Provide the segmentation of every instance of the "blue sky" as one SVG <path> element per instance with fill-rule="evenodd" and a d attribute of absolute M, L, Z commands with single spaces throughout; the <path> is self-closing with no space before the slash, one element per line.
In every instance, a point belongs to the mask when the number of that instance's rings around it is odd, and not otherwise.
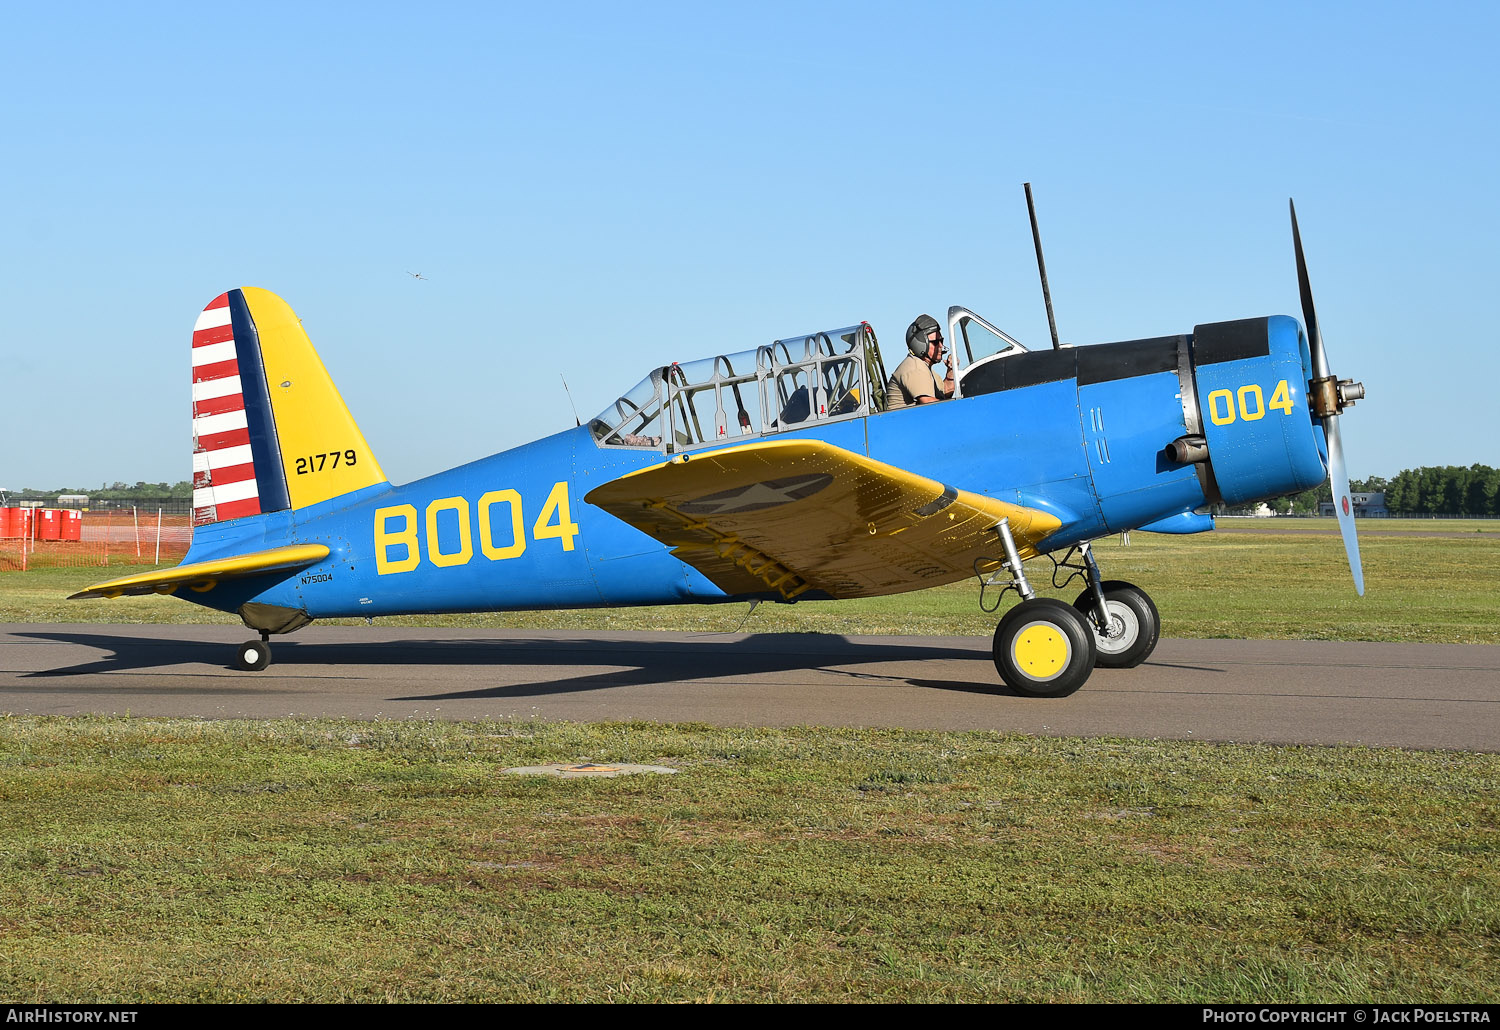
<path fill-rule="evenodd" d="M 573 425 L 561 374 L 585 419 L 659 365 L 869 319 L 892 352 L 914 314 L 965 304 L 1034 347 L 1049 345 L 1021 184 L 1033 182 L 1061 336 L 1077 345 L 1190 331 L 1196 323 L 1299 310 L 1285 200 L 1295 196 L 1324 335 L 1336 373 L 1365 381 L 1369 396 L 1342 421 L 1352 476 L 1387 475 L 1418 464 L 1500 464 L 1490 398 L 1500 377 L 1491 283 L 1497 278 L 1497 4 L 814 4 L 358 4 L 205 8 L 201 5 L 11 5 L 0 41 L 0 379 L 4 418 L 0 487 L 181 480 L 190 476 L 189 336 L 197 311 L 225 288 L 255 284 L 281 293 L 299 314 L 391 480 L 405 482 Z"/>

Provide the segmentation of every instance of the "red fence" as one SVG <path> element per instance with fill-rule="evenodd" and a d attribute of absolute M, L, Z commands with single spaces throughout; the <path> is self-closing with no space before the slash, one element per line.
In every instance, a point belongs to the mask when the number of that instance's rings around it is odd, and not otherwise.
<path fill-rule="evenodd" d="M 191 515 L 162 514 L 158 509 L 115 509 L 95 510 L 0 508 L 0 572 L 46 567 L 134 564 L 177 565 L 189 547 L 192 536 Z"/>

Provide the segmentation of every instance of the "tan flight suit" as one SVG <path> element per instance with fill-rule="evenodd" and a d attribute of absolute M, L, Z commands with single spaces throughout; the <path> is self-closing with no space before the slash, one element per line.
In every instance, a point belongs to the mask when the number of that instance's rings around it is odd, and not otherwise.
<path fill-rule="evenodd" d="M 913 355 L 908 355 L 896 368 L 887 385 L 887 410 L 895 410 L 916 404 L 918 396 L 929 396 L 941 401 L 945 396 L 943 384 L 938 377 L 936 366 L 929 366 L 926 361 Z"/>

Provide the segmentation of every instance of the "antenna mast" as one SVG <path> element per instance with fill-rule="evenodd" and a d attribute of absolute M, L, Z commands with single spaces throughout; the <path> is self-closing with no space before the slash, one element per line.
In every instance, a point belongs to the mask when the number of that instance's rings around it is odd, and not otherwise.
<path fill-rule="evenodd" d="M 1050 294 L 1032 193 L 1031 185 L 1028 181 L 1024 186 L 1039 269 L 1042 288 L 1050 327 L 1053 350 L 1061 349 Z"/>

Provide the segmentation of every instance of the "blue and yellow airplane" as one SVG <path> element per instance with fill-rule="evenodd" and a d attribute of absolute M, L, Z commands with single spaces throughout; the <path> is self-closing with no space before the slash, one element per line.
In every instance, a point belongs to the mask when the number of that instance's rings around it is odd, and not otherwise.
<path fill-rule="evenodd" d="M 193 333 L 194 536 L 183 565 L 92 585 L 75 599 L 165 592 L 240 617 L 261 636 L 240 646 L 236 666 L 260 671 L 271 663 L 269 638 L 323 618 L 765 600 L 795 602 L 893 594 L 978 577 L 981 604 L 1013 589 L 1020 598 L 997 623 L 993 658 L 1003 682 L 1026 696 L 1063 696 L 1076 690 L 1096 667 L 1136 666 L 1152 652 L 1161 631 L 1158 611 L 1140 587 L 1103 578 L 1089 542 L 1130 529 L 1183 535 L 1213 528 L 1208 504 L 1239 504 L 1307 489 L 1331 477 L 1356 588 L 1364 593 L 1337 416 L 1364 388 L 1331 375 L 1317 324 L 1293 208 L 1293 232 L 1306 334 L 1293 317 L 1273 316 L 1199 325 L 1189 334 L 1093 346 L 1030 351 L 967 308 L 950 308 L 947 328 L 957 361 L 953 400 L 886 410 L 886 371 L 875 333 L 865 322 L 688 363 L 661 365 L 585 425 L 403 486 L 390 484 L 290 307 L 276 295 L 254 287 L 230 290 L 204 308 Z M 1023 563 L 1044 554 L 1086 583 L 1075 604 L 1034 596 Z"/>

